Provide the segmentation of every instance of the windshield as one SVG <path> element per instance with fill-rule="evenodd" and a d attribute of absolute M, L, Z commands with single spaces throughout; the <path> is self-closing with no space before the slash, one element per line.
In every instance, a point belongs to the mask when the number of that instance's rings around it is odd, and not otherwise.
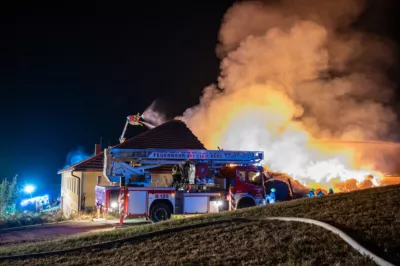
<path fill-rule="evenodd" d="M 254 185 L 258 186 L 262 186 L 262 174 L 261 176 L 260 172 L 256 171 L 249 171 L 248 174 L 248 182 Z"/>

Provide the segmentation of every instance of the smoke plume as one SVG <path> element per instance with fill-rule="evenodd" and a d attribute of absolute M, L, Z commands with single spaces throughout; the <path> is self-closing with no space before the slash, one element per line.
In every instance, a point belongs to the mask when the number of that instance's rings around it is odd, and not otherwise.
<path fill-rule="evenodd" d="M 309 176 L 318 169 L 327 167 L 323 164 L 316 165 L 315 161 L 326 160 L 331 164 L 342 164 L 344 168 L 353 167 L 345 154 L 333 157 L 329 152 L 322 153 L 319 147 L 312 146 L 309 142 L 322 139 L 357 140 L 392 139 L 393 127 L 397 125 L 397 117 L 389 107 L 393 98 L 392 85 L 385 75 L 385 71 L 394 61 L 390 45 L 382 38 L 368 33 L 355 30 L 352 26 L 364 9 L 364 2 L 360 0 L 283 0 L 277 3 L 254 1 L 241 2 L 231 7 L 225 15 L 220 30 L 217 54 L 221 59 L 221 70 L 218 85 L 214 84 L 204 89 L 199 105 L 187 110 L 181 118 L 208 148 L 214 149 L 218 146 L 229 149 L 264 150 L 266 165 L 273 170 L 280 171 L 299 177 Z M 334 178 L 324 174 L 316 181 L 323 182 L 324 178 Z M 335 175 L 341 169 L 333 169 Z"/>
<path fill-rule="evenodd" d="M 86 153 L 83 147 L 77 147 L 68 153 L 66 157 L 66 165 L 63 167 L 66 168 L 80 162 L 90 157 L 91 155 Z"/>
<path fill-rule="evenodd" d="M 158 126 L 168 121 L 166 113 L 166 106 L 165 102 L 160 99 L 155 99 L 157 100 L 153 101 L 151 105 L 143 112 L 142 117 L 144 120 L 154 126 Z"/>

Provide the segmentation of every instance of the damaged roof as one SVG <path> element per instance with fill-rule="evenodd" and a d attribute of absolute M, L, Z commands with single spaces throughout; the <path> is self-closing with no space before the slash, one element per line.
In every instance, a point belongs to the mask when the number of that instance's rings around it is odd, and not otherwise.
<path fill-rule="evenodd" d="M 196 136 L 192 132 L 185 123 L 179 120 L 172 120 L 129 139 L 124 142 L 114 146 L 111 148 L 136 148 L 140 149 L 151 148 L 184 149 L 206 149 Z M 58 171 L 58 174 L 73 171 L 103 171 L 104 154 L 102 152 L 78 163 L 62 170 Z"/>

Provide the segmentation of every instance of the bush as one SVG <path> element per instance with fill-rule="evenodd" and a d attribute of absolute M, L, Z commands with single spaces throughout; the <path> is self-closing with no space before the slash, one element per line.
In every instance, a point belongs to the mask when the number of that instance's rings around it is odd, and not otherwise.
<path fill-rule="evenodd" d="M 15 214 L 16 210 L 16 205 L 18 197 L 17 180 L 17 176 L 15 176 L 10 183 L 7 179 L 3 179 L 0 184 L 0 218 L 3 218 L 8 216 L 9 215 Z"/>
<path fill-rule="evenodd" d="M 5 219 L 5 218 L 1 219 L 0 222 L 0 229 L 17 227 L 24 226 L 42 224 L 46 223 L 59 222 L 65 220 L 65 219 L 60 211 L 56 211 L 58 212 L 48 213 L 23 213 L 19 214 L 11 215 Z"/>
<path fill-rule="evenodd" d="M 19 196 L 19 190 L 17 186 L 17 176 L 15 176 L 10 183 L 7 179 L 3 179 L 0 183 L 0 229 L 31 225 L 63 221 L 64 218 L 60 210 L 51 210 L 44 212 L 37 213 L 31 212 L 26 212 L 22 213 L 18 211 L 16 207 Z M 35 212 L 35 206 L 36 205 L 32 204 L 31 209 Z"/>

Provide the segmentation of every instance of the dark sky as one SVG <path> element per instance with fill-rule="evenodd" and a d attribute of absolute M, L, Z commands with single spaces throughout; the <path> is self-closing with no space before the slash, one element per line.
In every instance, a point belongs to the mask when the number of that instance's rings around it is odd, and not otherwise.
<path fill-rule="evenodd" d="M 223 14 L 234 1 L 211 1 L 207 4 L 197 1 L 183 1 L 175 4 L 170 1 L 141 1 L 134 5 L 135 1 L 120 2 L 108 1 L 81 1 L 77 4 L 70 1 L 52 1 L 48 3 L 40 1 L 28 2 L 4 9 L 1 21 L 1 81 L 0 112 L 1 125 L 0 138 L 0 177 L 9 177 L 17 173 L 24 180 L 59 182 L 60 176 L 55 173 L 64 166 L 67 153 L 81 145 L 89 154 L 94 151 L 94 146 L 103 136 L 103 144 L 115 144 L 122 131 L 127 115 L 144 111 L 157 97 L 173 99 L 174 106 L 182 110 L 195 104 L 203 88 L 216 80 L 219 71 L 219 62 L 215 55 L 218 31 Z"/>
<path fill-rule="evenodd" d="M 215 1 L 128 1 L 124 2 L 110 1 L 27 1 L 2 8 L 0 51 L 1 59 L 0 68 L 0 117 L 1 121 L 0 140 L 0 177 L 10 177 L 17 173 L 24 182 L 59 183 L 61 177 L 55 173 L 66 164 L 66 154 L 80 146 L 91 154 L 96 143 L 103 137 L 103 144 L 116 144 L 122 130 L 127 115 L 141 112 L 157 98 L 168 98 L 178 112 L 196 104 L 203 88 L 216 81 L 219 71 L 219 62 L 215 55 L 218 31 L 223 14 L 234 1 L 221 0 Z M 363 20 L 367 28 L 394 36 L 393 23 L 397 21 L 398 11 L 389 5 L 374 6 Z M 375 15 L 383 10 L 386 16 Z"/>

